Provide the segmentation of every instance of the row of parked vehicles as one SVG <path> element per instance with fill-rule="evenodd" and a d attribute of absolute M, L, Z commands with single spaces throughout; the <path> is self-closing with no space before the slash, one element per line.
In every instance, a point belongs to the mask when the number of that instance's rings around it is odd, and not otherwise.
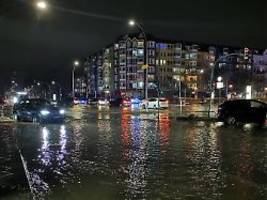
<path fill-rule="evenodd" d="M 238 123 L 247 123 L 266 124 L 267 116 L 267 104 L 263 102 L 255 100 L 229 100 L 231 101 L 226 101 L 218 107 L 218 111 L 217 115 L 218 121 L 221 121 L 229 125 L 235 125 Z M 44 123 L 49 122 L 63 122 L 65 118 L 65 109 L 58 105 L 54 105 L 50 102 L 44 99 L 22 99 L 16 103 L 13 108 L 13 114 L 14 120 L 19 121 L 28 121 Z M 145 100 L 140 100 L 137 98 L 126 98 L 121 101 L 120 104 L 123 107 L 133 107 L 147 109 L 166 109 L 169 107 L 169 103 L 167 99 L 163 98 L 152 98 Z M 110 102 L 106 99 L 99 99 L 95 104 L 99 106 L 110 106 Z"/>
<path fill-rule="evenodd" d="M 81 104 L 88 104 L 94 106 L 107 107 L 112 106 L 116 107 L 116 106 L 136 108 L 143 109 L 159 109 L 157 108 L 163 109 L 167 109 L 169 106 L 169 101 L 165 98 L 151 98 L 142 100 L 138 98 L 127 98 L 113 99 L 102 98 L 98 99 L 92 99 L 87 101 L 85 100 L 74 100 L 74 104 L 76 105 Z"/>
<path fill-rule="evenodd" d="M 44 123 L 55 122 L 63 122 L 65 118 L 65 109 L 59 105 L 56 105 L 44 99 L 33 99 L 25 98 L 27 99 L 22 99 L 15 104 L 13 108 L 13 117 L 15 121 L 24 121 Z M 123 107 L 128 107 L 145 108 L 149 109 L 162 108 L 168 108 L 168 101 L 164 98 L 151 98 L 147 100 L 140 100 L 137 98 L 132 99 L 123 99 L 120 104 Z M 96 101 L 92 101 L 89 103 L 101 106 L 110 106 L 111 102 L 106 99 L 100 99 Z"/>

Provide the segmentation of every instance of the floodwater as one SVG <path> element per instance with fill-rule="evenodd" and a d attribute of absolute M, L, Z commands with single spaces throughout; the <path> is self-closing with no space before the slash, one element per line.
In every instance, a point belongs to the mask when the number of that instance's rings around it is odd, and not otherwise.
<path fill-rule="evenodd" d="M 179 122 L 172 118 L 168 111 L 162 111 L 158 120 L 157 113 L 138 113 L 132 114 L 125 110 L 113 110 L 93 111 L 79 110 L 74 112 L 72 119 L 63 125 L 53 124 L 44 126 L 27 123 L 19 123 L 8 129 L 16 139 L 14 140 L 20 153 L 29 187 L 28 194 L 34 199 L 47 199 L 64 200 L 73 199 L 77 200 L 84 199 L 100 200 L 141 199 L 149 199 L 158 200 L 163 199 L 202 200 L 234 200 L 238 199 L 247 200 L 260 200 L 267 199 L 267 130 L 247 127 L 225 127 L 215 123 L 195 122 Z M 14 199 L 18 195 L 13 193 L 4 195 L 2 199 Z M 4 127 L 0 126 L 0 130 Z"/>

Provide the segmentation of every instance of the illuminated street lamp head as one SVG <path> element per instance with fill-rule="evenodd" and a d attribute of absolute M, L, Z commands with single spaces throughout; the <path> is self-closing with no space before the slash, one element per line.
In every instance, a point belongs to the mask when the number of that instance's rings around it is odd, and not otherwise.
<path fill-rule="evenodd" d="M 75 67 L 79 66 L 79 61 L 74 61 L 74 66 L 77 66 Z"/>
<path fill-rule="evenodd" d="M 219 82 L 221 82 L 223 78 L 220 76 L 217 78 L 218 83 Z"/>
<path fill-rule="evenodd" d="M 36 4 L 37 8 L 41 10 L 43 10 L 47 9 L 47 3 L 44 1 L 38 1 Z"/>
<path fill-rule="evenodd" d="M 135 26 L 136 24 L 135 20 L 131 19 L 131 21 L 130 19 L 128 23 L 129 25 L 130 26 Z"/>

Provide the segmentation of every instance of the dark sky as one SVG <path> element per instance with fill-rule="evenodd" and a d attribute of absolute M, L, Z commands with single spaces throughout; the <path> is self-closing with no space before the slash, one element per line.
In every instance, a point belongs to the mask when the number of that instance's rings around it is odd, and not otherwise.
<path fill-rule="evenodd" d="M 98 0 L 48 0 L 51 5 L 50 9 L 42 13 L 34 9 L 33 4 L 34 0 L 0 0 L 0 78 L 8 72 L 16 70 L 33 79 L 42 79 L 46 80 L 59 79 L 63 83 L 70 78 L 71 62 L 76 58 L 82 58 L 110 43 L 120 35 L 130 31 L 126 24 L 128 17 L 134 17 L 143 23 L 146 31 L 158 37 L 169 39 L 192 41 L 197 42 L 261 48 L 267 47 L 266 24 L 266 4 L 264 0 L 222 0 L 218 1 L 198 0 Z"/>

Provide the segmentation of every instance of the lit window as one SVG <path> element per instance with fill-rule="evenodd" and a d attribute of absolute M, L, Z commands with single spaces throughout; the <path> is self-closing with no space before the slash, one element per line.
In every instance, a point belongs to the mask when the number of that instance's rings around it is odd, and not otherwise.
<path fill-rule="evenodd" d="M 137 50 L 133 50 L 132 53 L 133 56 L 137 56 Z"/>
<path fill-rule="evenodd" d="M 138 47 L 144 47 L 144 42 L 138 42 Z"/>
<path fill-rule="evenodd" d="M 144 50 L 143 49 L 139 49 L 138 52 L 138 56 L 143 56 L 144 54 Z"/>

